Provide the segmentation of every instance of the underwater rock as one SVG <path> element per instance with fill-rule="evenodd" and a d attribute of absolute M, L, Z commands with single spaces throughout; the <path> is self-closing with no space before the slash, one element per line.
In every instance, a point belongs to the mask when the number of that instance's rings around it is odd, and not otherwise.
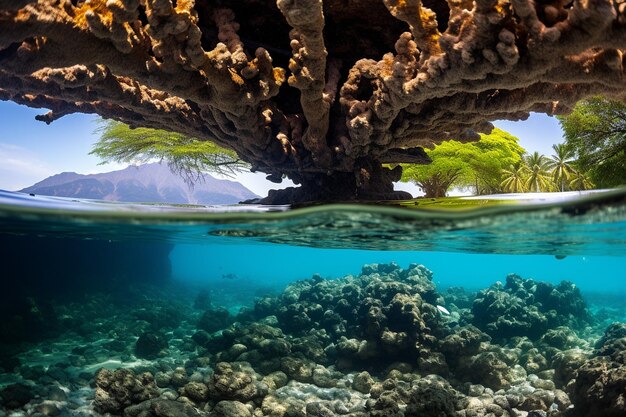
<path fill-rule="evenodd" d="M 261 408 L 264 415 L 275 417 L 284 416 L 330 416 L 343 415 L 347 417 L 364 417 L 366 399 L 363 394 L 344 388 L 323 388 L 312 384 L 293 381 L 264 398 Z M 346 379 L 337 380 L 337 385 L 346 385 Z"/>
<path fill-rule="evenodd" d="M 226 309 L 219 307 L 220 308 L 206 310 L 201 317 L 198 322 L 198 327 L 203 330 L 209 333 L 213 333 L 219 330 L 224 329 L 233 323 L 234 319 Z"/>
<path fill-rule="evenodd" d="M 578 347 L 583 346 L 583 340 L 580 339 L 572 329 L 564 326 L 560 326 L 554 329 L 550 329 L 541 337 L 539 346 L 540 348 L 548 359 L 555 354 L 561 351 Z"/>
<path fill-rule="evenodd" d="M 152 374 L 146 372 L 137 376 L 132 370 L 126 369 L 119 369 L 112 371 L 105 369 L 101 369 L 96 375 L 95 380 L 96 386 L 94 404 L 95 410 L 102 413 L 120 414 L 127 407 L 157 397 L 158 393 Z"/>
<path fill-rule="evenodd" d="M 132 406 L 127 407 L 124 411 L 124 417 L 201 417 L 202 415 L 190 404 L 177 401 L 162 399 L 151 399 Z"/>
<path fill-rule="evenodd" d="M 397 392 L 389 390 L 382 392 L 373 403 L 368 403 L 368 416 L 375 417 L 405 417 L 399 405 L 404 404 Z"/>
<path fill-rule="evenodd" d="M 514 372 L 514 368 L 508 364 L 506 356 L 501 352 L 495 350 L 483 352 L 471 357 L 466 357 L 455 370 L 455 374 L 458 378 L 487 386 L 496 390 L 510 387 L 512 382 L 516 378 Z"/>
<path fill-rule="evenodd" d="M 334 362 L 338 369 L 353 369 L 357 362 L 363 364 L 388 365 L 390 361 L 372 361 L 373 358 L 393 358 L 397 356 L 409 358 L 421 357 L 424 368 L 446 370 L 446 365 L 439 359 L 428 360 L 430 349 L 436 345 L 438 337 L 444 337 L 444 325 L 436 306 L 442 299 L 435 290 L 431 272 L 421 265 L 413 264 L 403 270 L 396 263 L 365 265 L 358 277 L 350 276 L 332 280 L 325 280 L 318 276 L 289 285 L 276 302 L 266 298 L 256 302 L 254 311 L 258 320 L 272 316 L 278 318 L 278 326 L 290 337 L 291 351 L 302 353 L 305 358 L 319 364 L 327 365 Z M 308 371 L 300 375 L 291 365 L 293 359 L 282 358 L 281 363 L 288 368 L 281 370 L 300 381 L 308 381 Z M 253 359 L 246 355 L 245 360 L 255 363 Z M 312 365 L 298 368 L 303 372 Z M 278 354 L 288 355 L 286 348 Z"/>
<path fill-rule="evenodd" d="M 456 407 L 457 403 L 462 395 L 457 391 L 444 379 L 435 375 L 429 375 L 417 381 L 410 393 L 410 399 L 407 405 L 404 417 L 446 417 L 455 415 Z"/>
<path fill-rule="evenodd" d="M 16 376 L 43 386 L 24 408 L 28 414 L 67 417 L 84 412 L 73 390 L 94 380 L 92 365 L 119 358 L 134 370 L 100 371 L 96 378 L 94 407 L 97 412 L 128 417 L 192 416 L 223 417 L 522 417 L 534 416 L 581 417 L 591 409 L 590 417 L 623 415 L 601 413 L 620 402 L 616 390 L 624 388 L 610 378 L 621 375 L 620 352 L 625 351 L 626 324 L 610 326 L 590 359 L 590 341 L 599 338 L 596 323 L 577 332 L 559 322 L 535 300 L 555 292 L 532 281 L 513 277 L 510 286 L 494 286 L 484 291 L 496 294 L 488 308 L 498 308 L 519 324 L 527 318 L 506 303 L 512 300 L 520 307 L 542 316 L 547 330 L 534 340 L 525 335 L 494 336 L 479 327 L 470 309 L 476 306 L 458 298 L 461 309 L 446 295 L 445 304 L 432 283 L 430 271 L 416 264 L 405 270 L 394 264 L 365 265 L 361 275 L 326 280 L 318 276 L 289 285 L 281 295 L 258 299 L 254 307 L 231 317 L 226 310 L 216 316 L 228 317 L 229 324 L 218 331 L 197 330 L 196 321 L 199 313 L 191 308 L 193 293 L 176 299 L 171 307 L 183 311 L 181 326 L 168 333 L 169 353 L 150 363 L 135 360 L 130 353 L 134 334 L 156 334 L 150 321 L 168 320 L 167 303 L 155 304 L 156 315 L 146 310 L 145 296 L 134 306 L 117 307 L 117 316 L 93 323 L 71 348 L 67 359 L 56 359 L 45 366 L 21 366 L 15 369 Z M 587 406 L 597 400 L 567 397 L 578 384 L 581 396 L 590 396 L 586 390 L 600 389 L 602 398 L 613 398 L 613 405 L 604 405 L 601 412 Z M 81 316 L 84 310 L 65 309 L 54 304 L 60 317 L 67 315 Z M 56 354 L 57 347 L 47 341 L 36 354 Z M 107 303 L 100 299 L 88 308 L 95 311 Z M 445 317 L 436 305 L 445 305 L 452 314 Z M 557 290 L 558 294 L 571 294 L 567 288 Z M 15 349 L 6 349 L 4 355 L 15 355 Z M 146 376 L 140 371 L 151 371 L 156 377 Z M 79 372 L 80 367 L 91 368 L 90 372 Z M 481 294 L 479 300 L 492 296 Z M 573 401 L 576 409 L 568 410 Z M 577 408 L 583 414 L 572 414 Z"/>
<path fill-rule="evenodd" d="M 262 416 L 275 417 L 306 417 L 305 406 L 305 402 L 300 399 L 291 397 L 283 398 L 279 398 L 273 395 L 268 395 L 263 400 L 261 407 Z"/>
<path fill-rule="evenodd" d="M 609 327 L 596 346 L 595 354 L 581 366 L 577 369 L 575 382 L 569 385 L 568 389 L 574 408 L 570 415 L 578 417 L 622 417 L 626 415 L 626 323 L 615 323 Z"/>
<path fill-rule="evenodd" d="M 175 387 L 182 387 L 188 383 L 189 379 L 186 369 L 182 367 L 176 367 L 170 377 L 170 384 Z"/>
<path fill-rule="evenodd" d="M 368 394 L 370 391 L 374 383 L 374 381 L 370 374 L 366 370 L 357 374 L 354 378 L 352 388 L 364 394 Z"/>
<path fill-rule="evenodd" d="M 135 346 L 135 354 L 138 358 L 149 359 L 156 359 L 162 352 L 162 351 L 168 348 L 168 343 L 166 338 L 163 334 L 152 332 L 145 332 L 137 339 Z"/>
<path fill-rule="evenodd" d="M 556 286 L 550 284 L 522 278 L 514 274 L 509 274 L 506 279 L 506 285 L 496 284 L 485 290 L 479 292 L 472 306 L 473 324 L 493 337 L 499 339 L 504 339 L 515 336 L 526 336 L 533 340 L 539 339 L 548 329 L 563 326 L 579 328 L 590 322 L 590 316 L 579 290 L 572 283 L 564 281 Z"/>
<path fill-rule="evenodd" d="M 256 380 L 256 376 L 251 368 L 245 362 L 231 363 L 219 362 L 215 367 L 214 372 L 207 384 L 210 399 L 219 400 L 236 400 L 244 402 L 266 395 L 268 390 L 266 385 Z"/>
<path fill-rule="evenodd" d="M 551 365 L 555 372 L 554 379 L 555 384 L 560 387 L 566 387 L 570 381 L 571 381 L 576 377 L 576 373 L 579 367 L 585 363 L 589 355 L 580 349 L 569 349 L 556 353 L 552 359 L 552 363 Z"/>
<path fill-rule="evenodd" d="M 204 384 L 200 382 L 188 382 L 184 387 L 182 391 L 184 395 L 190 399 L 195 402 L 204 402 L 208 400 L 209 396 L 209 391 L 208 387 Z"/>
<path fill-rule="evenodd" d="M 246 406 L 245 404 L 238 401 L 219 401 L 209 415 L 209 417 L 252 417 L 252 413 L 250 407 Z"/>
<path fill-rule="evenodd" d="M 285 357 L 281 359 L 281 370 L 290 378 L 300 382 L 310 382 L 313 376 L 313 372 L 315 368 L 315 363 L 311 360 L 294 357 Z"/>
<path fill-rule="evenodd" d="M 611 348 L 618 339 L 626 338 L 626 323 L 613 323 L 605 330 L 604 334 L 598 341 L 595 346 L 595 348 L 602 351 L 606 348 Z"/>
<path fill-rule="evenodd" d="M 447 363 L 456 368 L 460 361 L 465 360 L 469 357 L 478 353 L 483 342 L 489 342 L 491 338 L 475 326 L 469 325 L 462 327 L 458 327 L 455 331 L 439 341 L 439 349 L 445 354 Z"/>
<path fill-rule="evenodd" d="M 0 402 L 2 406 L 8 409 L 14 409 L 22 407 L 35 397 L 35 393 L 34 388 L 30 386 L 18 383 L 7 386 L 0 391 Z"/>
<path fill-rule="evenodd" d="M 261 382 L 268 386 L 269 391 L 273 391 L 286 385 L 289 380 L 288 376 L 282 371 L 276 371 L 278 372 L 273 372 L 263 377 Z"/>

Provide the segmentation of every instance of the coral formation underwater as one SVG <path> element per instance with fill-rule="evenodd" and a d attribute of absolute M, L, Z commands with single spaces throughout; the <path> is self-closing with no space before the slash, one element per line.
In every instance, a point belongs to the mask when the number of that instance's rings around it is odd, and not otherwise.
<path fill-rule="evenodd" d="M 118 301 L 100 292 L 79 303 L 51 304 L 51 313 L 63 329 L 61 335 L 45 340 L 0 344 L 0 416 L 81 416 L 120 415 L 126 417 L 333 417 L 616 417 L 626 415 L 626 324 L 615 322 L 608 327 L 596 318 L 575 286 L 565 281 L 555 286 L 509 274 L 504 285 L 500 282 L 475 294 L 456 287 L 438 291 L 431 270 L 414 263 L 403 269 L 394 263 L 364 265 L 360 274 L 331 280 L 317 276 L 290 284 L 282 292 L 257 298 L 253 305 L 237 308 L 215 304 L 219 298 L 202 291 L 194 301 L 189 292 L 143 287 L 133 301 Z"/>

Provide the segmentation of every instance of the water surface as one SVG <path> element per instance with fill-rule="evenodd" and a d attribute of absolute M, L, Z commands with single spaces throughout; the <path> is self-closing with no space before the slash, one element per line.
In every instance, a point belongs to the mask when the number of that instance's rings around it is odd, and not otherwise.
<path fill-rule="evenodd" d="M 484 197 L 441 201 L 415 200 L 398 204 L 328 205 L 294 208 L 283 206 L 188 206 L 114 203 L 27 195 L 0 191 L 0 259 L 3 286 L 0 297 L 0 416 L 200 415 L 209 417 L 366 416 L 494 415 L 509 416 L 622 416 L 621 404 L 613 394 L 626 386 L 626 378 L 605 387 L 606 375 L 589 372 L 599 366 L 616 376 L 625 365 L 619 347 L 626 328 L 626 189 L 606 192 Z"/>

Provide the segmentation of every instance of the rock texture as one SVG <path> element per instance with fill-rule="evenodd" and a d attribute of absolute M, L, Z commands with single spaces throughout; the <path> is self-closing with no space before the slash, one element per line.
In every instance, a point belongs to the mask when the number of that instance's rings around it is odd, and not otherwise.
<path fill-rule="evenodd" d="M 575 382 L 569 387 L 574 407 L 571 416 L 600 417 L 616 417 L 626 415 L 626 323 L 615 323 L 608 328 L 604 336 L 597 344 L 595 354 L 577 369 Z"/>
<path fill-rule="evenodd" d="M 102 369 L 97 374 L 95 378 L 96 388 L 95 392 L 94 407 L 96 411 L 103 413 L 121 414 L 124 409 L 132 405 L 137 404 L 157 396 L 158 394 L 152 375 L 148 372 L 137 376 L 133 371 L 126 369 L 120 369 L 113 371 Z"/>
<path fill-rule="evenodd" d="M 505 286 L 496 284 L 483 292 L 463 294 L 459 288 L 440 294 L 435 287 L 432 271 L 416 263 L 404 269 L 393 263 L 364 265 L 359 274 L 333 279 L 314 277 L 293 283 L 274 296 L 265 296 L 233 315 L 214 302 L 227 299 L 226 293 L 205 292 L 168 286 L 127 286 L 117 302 L 112 294 L 91 295 L 87 302 L 64 304 L 51 300 L 67 333 L 57 340 L 37 344 L 20 355 L 22 363 L 12 361 L 14 382 L 0 389 L 0 415 L 83 417 L 87 414 L 138 417 L 589 417 L 624 416 L 626 324 L 616 322 L 608 327 L 596 319 L 588 326 L 589 309 L 568 282 L 554 285 L 510 275 Z M 514 296 L 550 323 L 538 339 L 516 333 L 488 335 L 493 318 L 487 314 L 485 326 L 477 321 L 471 299 L 483 304 L 486 292 Z M 546 312 L 557 300 L 568 306 L 559 321 Z M 623 303 L 619 300 L 612 320 L 623 318 Z M 515 309 L 501 314 L 523 324 Z M 595 312 L 598 304 L 590 304 L 589 310 Z M 139 360 L 141 351 L 150 353 Z M 107 371 L 103 366 L 120 368 Z M 436 306 L 445 306 L 447 314 Z"/>
<path fill-rule="evenodd" d="M 134 125 L 173 130 L 230 148 L 273 181 L 280 182 L 284 174 L 303 187 L 270 194 L 266 202 L 298 200 L 407 197 L 393 191 L 392 182 L 400 179 L 401 169 L 384 168 L 381 163 L 428 162 L 421 148 L 451 138 L 468 141 L 491 129 L 490 119 L 523 119 L 532 111 L 554 114 L 567 112 L 579 98 L 600 94 L 624 100 L 623 50 L 626 46 L 626 8 L 622 1 L 575 1 L 485 0 L 471 1 L 367 0 L 350 2 L 335 0 L 224 1 L 118 0 L 4 0 L 0 2 L 0 98 L 52 111 L 37 118 L 47 123 L 72 112 L 95 113 Z"/>
<path fill-rule="evenodd" d="M 538 339 L 548 330 L 562 325 L 579 328 L 590 322 L 590 316 L 580 292 L 573 283 L 565 281 L 556 286 L 550 284 L 522 278 L 514 274 L 507 275 L 505 286 L 498 283 L 479 293 L 473 304 L 472 310 L 475 324 L 492 336 L 498 338 L 505 338 L 513 336 L 526 336 L 532 339 Z"/>

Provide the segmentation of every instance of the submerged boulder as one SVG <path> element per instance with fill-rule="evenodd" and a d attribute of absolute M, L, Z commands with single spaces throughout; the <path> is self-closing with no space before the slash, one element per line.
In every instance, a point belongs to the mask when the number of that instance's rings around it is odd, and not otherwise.
<path fill-rule="evenodd" d="M 581 328 L 592 320 L 585 303 L 577 287 L 570 282 L 564 281 L 555 286 L 549 283 L 539 282 L 529 279 L 524 279 L 514 274 L 509 274 L 506 279 L 506 285 L 497 283 L 485 290 L 479 292 L 472 306 L 473 324 L 496 339 L 504 339 L 516 336 L 526 336 L 533 340 L 541 338 L 547 330 L 563 326 Z"/>
<path fill-rule="evenodd" d="M 430 375 L 417 382 L 410 392 L 410 399 L 407 405 L 404 417 L 442 417 L 455 416 L 457 405 L 462 396 L 459 392 L 454 389 L 445 379 L 434 375 Z"/>
<path fill-rule="evenodd" d="M 209 333 L 213 333 L 219 330 L 224 329 L 234 322 L 234 319 L 226 309 L 220 307 L 213 309 L 209 309 L 205 311 L 198 322 L 198 327 L 203 330 Z"/>
<path fill-rule="evenodd" d="M 236 400 L 245 402 L 267 394 L 267 386 L 257 380 L 254 371 L 244 363 L 229 363 L 221 362 L 216 365 L 213 374 L 207 384 L 209 398 L 219 401 L 222 400 Z"/>
<path fill-rule="evenodd" d="M 132 405 L 140 403 L 158 396 L 158 391 L 152 375 L 147 372 L 137 376 L 132 370 L 126 369 L 119 369 L 112 371 L 105 369 L 101 369 L 96 375 L 95 380 L 96 384 L 95 397 L 93 405 L 96 411 L 103 413 L 121 414 L 124 409 Z"/>
<path fill-rule="evenodd" d="M 573 417 L 621 417 L 626 416 L 626 323 L 615 323 L 608 328 L 596 347 L 594 355 L 577 369 L 575 382 L 568 387 L 574 408 L 569 415 Z"/>
<path fill-rule="evenodd" d="M 162 351 L 168 348 L 168 343 L 166 337 L 162 334 L 155 332 L 145 332 L 137 339 L 135 346 L 135 354 L 138 358 L 149 359 L 155 359 L 160 355 Z"/>
<path fill-rule="evenodd" d="M 129 407 L 124 410 L 124 417 L 199 417 L 204 416 L 197 409 L 190 404 L 182 402 L 164 399 L 152 399 Z"/>
<path fill-rule="evenodd" d="M 219 401 L 215 407 L 209 415 L 209 417 L 252 417 L 252 413 L 250 408 L 243 403 L 238 401 Z"/>

